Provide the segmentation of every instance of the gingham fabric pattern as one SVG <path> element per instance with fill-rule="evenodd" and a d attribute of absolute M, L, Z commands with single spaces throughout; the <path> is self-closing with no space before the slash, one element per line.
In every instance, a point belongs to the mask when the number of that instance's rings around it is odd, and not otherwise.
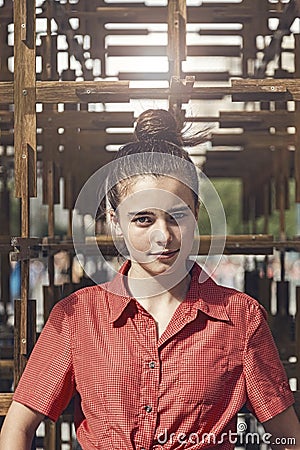
<path fill-rule="evenodd" d="M 179 305 L 163 335 L 158 340 L 155 321 L 137 301 L 126 293 L 124 277 L 131 265 L 127 261 L 112 282 L 80 290 L 58 303 L 54 308 L 35 347 L 13 398 L 55 421 L 75 394 L 75 423 L 78 440 L 84 450 L 122 450 L 233 449 L 234 445 L 228 436 L 236 431 L 236 414 L 246 403 L 261 422 L 267 421 L 290 406 L 295 401 L 267 324 L 264 311 L 257 301 L 242 293 L 219 286 L 211 278 L 199 284 L 200 267 L 194 264 L 188 297 Z"/>

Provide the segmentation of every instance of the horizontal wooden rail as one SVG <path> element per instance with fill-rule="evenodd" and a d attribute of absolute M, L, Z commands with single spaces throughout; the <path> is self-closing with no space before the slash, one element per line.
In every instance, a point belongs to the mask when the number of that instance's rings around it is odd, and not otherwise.
<path fill-rule="evenodd" d="M 0 416 L 4 416 L 6 415 L 10 405 L 12 401 L 13 394 L 11 393 L 0 393 Z"/>
<path fill-rule="evenodd" d="M 169 88 L 129 88 L 129 81 L 117 81 L 113 82 L 99 81 L 38 81 L 36 84 L 36 102 L 41 103 L 79 103 L 110 102 L 129 102 L 130 99 L 153 99 L 168 98 L 171 94 L 182 99 L 220 99 L 228 95 L 232 95 L 234 101 L 242 101 L 246 100 L 259 101 L 265 100 L 274 101 L 300 100 L 300 79 L 267 79 L 263 80 L 243 79 L 233 79 L 231 86 L 222 87 L 218 86 L 196 87 L 187 89 L 185 85 L 176 84 L 176 91 Z M 0 82 L 0 103 L 13 103 L 13 82 Z M 30 92 L 24 92 L 25 96 Z"/>
<path fill-rule="evenodd" d="M 225 240 L 224 254 L 272 254 L 274 250 L 300 251 L 300 237 L 288 240 L 275 240 L 272 235 L 256 234 L 251 235 L 230 235 L 226 236 Z M 115 247 L 113 238 L 110 236 L 98 235 L 95 237 L 88 237 L 85 242 L 78 243 L 81 247 L 93 253 L 96 243 L 104 254 L 113 255 L 117 254 Z M 44 238 L 42 243 L 33 246 L 32 251 L 37 252 L 38 250 L 51 253 L 55 253 L 61 250 L 74 250 L 74 245 L 72 240 L 55 240 Z M 198 255 L 206 255 L 210 249 L 212 238 L 210 235 L 203 235 L 194 241 L 197 248 L 200 243 Z M 222 244 L 224 241 L 224 236 L 214 236 L 214 240 L 215 244 Z M 7 245 L 0 246 L 0 253 L 5 253 L 10 250 L 14 248 Z M 31 249 L 29 245 L 28 251 Z"/>

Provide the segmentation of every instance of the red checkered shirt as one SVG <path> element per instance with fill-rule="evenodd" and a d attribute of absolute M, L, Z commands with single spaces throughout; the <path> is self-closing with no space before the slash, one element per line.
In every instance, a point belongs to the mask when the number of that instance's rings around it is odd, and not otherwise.
<path fill-rule="evenodd" d="M 78 439 L 84 450 L 101 449 L 129 450 L 219 449 L 226 450 L 233 449 L 232 435 L 236 430 L 236 415 L 245 403 L 261 422 L 267 421 L 293 404 L 293 396 L 266 321 L 264 311 L 257 301 L 242 293 L 218 285 L 211 279 L 199 284 L 200 267 L 194 264 L 189 291 L 185 300 L 178 307 L 167 328 L 158 340 L 154 318 L 133 298 L 127 295 L 123 280 L 131 263 L 127 262 L 112 282 L 80 290 L 58 303 L 54 308 L 36 345 L 13 398 L 56 421 L 75 393 L 75 423 Z"/>

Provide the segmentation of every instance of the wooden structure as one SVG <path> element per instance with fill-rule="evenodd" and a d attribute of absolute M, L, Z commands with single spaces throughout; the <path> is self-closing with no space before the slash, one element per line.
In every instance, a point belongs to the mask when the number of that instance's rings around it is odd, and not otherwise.
<path fill-rule="evenodd" d="M 300 34 L 292 29 L 295 19 L 300 17 L 300 1 L 243 0 L 239 3 L 228 1 L 224 3 L 194 2 L 187 0 L 169 0 L 166 7 L 163 2 L 111 3 L 104 0 L 52 1 L 2 0 L 0 7 L 0 231 L 2 325 L 6 324 L 9 292 L 10 259 L 21 264 L 21 296 L 15 303 L 14 363 L 9 349 L 12 345 L 9 334 L 3 333 L 0 372 L 3 379 L 9 379 L 13 371 L 16 386 L 36 338 L 36 301 L 29 298 L 29 281 L 30 261 L 42 254 L 47 260 L 48 284 L 43 291 L 45 320 L 54 303 L 61 298 L 61 292 L 55 281 L 55 253 L 64 250 L 72 261 L 74 250 L 71 237 L 72 212 L 80 189 L 94 171 L 113 159 L 111 148 L 129 140 L 134 119 L 145 105 L 163 105 L 190 124 L 218 122 L 219 129 L 212 134 L 211 147 L 206 153 L 203 171 L 211 178 L 239 178 L 243 184 L 242 212 L 246 235 L 227 237 L 225 252 L 229 254 L 272 254 L 275 248 L 283 254 L 290 250 L 299 251 L 300 240 L 286 237 L 285 211 L 290 207 L 288 184 L 292 177 L 296 183 L 296 202 L 300 202 Z M 290 377 L 300 380 L 300 312 L 293 323 L 296 330 L 290 340 L 278 343 Z M 32 237 L 30 199 L 37 196 L 39 182 L 42 187 L 42 203 L 47 206 L 47 234 Z M 282 323 L 292 323 L 288 315 L 288 295 L 282 258 L 282 278 L 278 288 L 278 317 L 270 322 L 276 329 Z M 19 236 L 13 238 L 11 230 L 11 182 L 20 204 Z M 56 205 L 61 204 L 69 214 L 64 237 L 56 237 Z M 51 424 L 46 424 L 45 449 L 60 448 L 60 441 Z M 279 230 L 277 240 L 268 235 L 269 216 L 275 208 L 279 213 Z M 12 396 L 8 389 L 0 394 L 0 415 L 5 415 Z M 261 280 L 257 292 L 268 304 L 270 284 L 268 280 Z M 71 277 L 64 293 L 71 292 L 87 280 L 75 284 Z M 114 252 L 112 243 L 100 239 L 99 243 L 109 254 Z M 264 217 L 263 236 L 257 236 L 257 219 Z M 204 239 L 199 253 L 207 253 L 207 243 Z M 296 298 L 300 306 L 300 291 Z M 167 70 L 160 69 L 160 61 Z"/>

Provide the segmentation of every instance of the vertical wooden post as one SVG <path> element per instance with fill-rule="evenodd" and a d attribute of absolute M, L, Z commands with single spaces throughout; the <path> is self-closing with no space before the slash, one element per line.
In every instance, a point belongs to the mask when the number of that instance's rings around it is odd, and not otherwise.
<path fill-rule="evenodd" d="M 35 46 L 35 2 L 28 0 L 20 0 L 14 3 L 14 101 L 15 109 L 14 113 L 15 171 L 15 196 L 21 199 L 21 238 L 28 238 L 30 234 L 30 196 L 36 196 L 36 127 L 35 82 L 36 75 L 35 62 L 36 57 Z M 15 382 L 16 384 L 23 370 L 34 339 L 33 333 L 29 332 L 28 322 L 32 315 L 32 308 L 29 304 L 28 296 L 29 284 L 29 259 L 21 260 L 21 300 L 19 318 L 16 313 L 16 328 L 20 326 L 19 340 L 19 348 L 15 348 L 15 359 L 16 365 Z"/>
<path fill-rule="evenodd" d="M 187 54 L 186 45 L 186 23 L 187 19 L 186 0 L 168 0 L 168 51 L 167 49 L 169 63 L 170 85 L 172 90 L 172 83 L 175 79 L 180 80 L 182 73 L 182 61 L 186 59 Z M 181 123 L 182 110 L 181 112 L 182 100 L 180 99 L 176 99 L 176 95 L 169 98 L 169 109 Z"/>
<path fill-rule="evenodd" d="M 186 4 L 186 0 L 168 0 L 168 55 L 170 67 L 170 77 L 175 76 L 181 79 L 181 65 L 182 61 L 186 59 L 186 23 L 187 17 Z"/>
<path fill-rule="evenodd" d="M 274 156 L 274 173 L 276 193 L 276 207 L 279 211 L 279 224 L 280 230 L 279 229 L 280 239 L 284 240 L 286 236 L 285 209 L 288 209 L 289 197 L 289 153 L 288 149 L 282 147 L 280 148 L 276 148 Z"/>
<path fill-rule="evenodd" d="M 15 147 L 15 181 L 16 197 L 20 198 L 24 197 L 24 160 L 26 157 L 26 148 L 30 148 L 29 157 L 30 157 L 29 166 L 31 170 L 28 187 L 30 196 L 36 196 L 36 118 L 35 95 L 35 59 L 36 55 L 35 48 L 35 3 L 28 0 L 20 0 L 14 3 L 14 77 L 15 133 L 14 137 Z M 24 234 L 28 233 L 26 222 L 22 225 Z"/>
<path fill-rule="evenodd" d="M 295 125 L 296 129 L 295 144 L 295 171 L 296 193 L 296 202 L 300 204 L 300 107 L 299 102 L 295 102 Z M 294 35 L 295 41 L 295 77 L 300 78 L 300 60 L 299 56 L 300 46 L 300 37 L 299 33 Z"/>

